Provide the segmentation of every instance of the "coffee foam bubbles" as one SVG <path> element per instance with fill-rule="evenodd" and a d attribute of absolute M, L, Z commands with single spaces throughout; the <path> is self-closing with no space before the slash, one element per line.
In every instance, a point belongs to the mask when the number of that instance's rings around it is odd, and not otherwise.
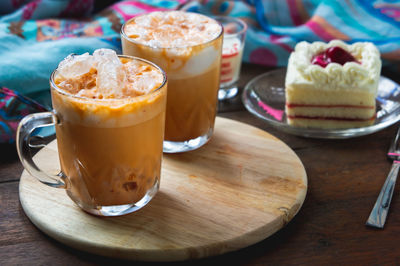
<path fill-rule="evenodd" d="M 142 61 L 124 57 L 118 58 L 114 51 L 107 49 L 95 50 L 93 57 L 88 54 L 78 56 L 71 56 L 61 62 L 54 76 L 54 82 L 58 88 L 51 90 L 55 109 L 59 116 L 62 116 L 62 120 L 87 126 L 98 127 L 123 127 L 137 124 L 152 118 L 164 110 L 162 102 L 166 95 L 165 88 L 155 92 L 152 92 L 164 83 L 164 76 L 162 72 L 151 64 Z"/>
<path fill-rule="evenodd" d="M 149 93 L 160 86 L 162 84 L 164 77 L 162 73 L 152 65 L 142 61 L 125 58 L 120 59 L 113 50 L 107 49 L 99 49 L 93 52 L 93 57 L 87 53 L 82 55 L 70 55 L 60 63 L 55 75 L 55 82 L 60 89 L 77 96 L 90 98 L 105 99 L 119 99 L 133 97 Z"/>
<path fill-rule="evenodd" d="M 146 58 L 162 67 L 168 74 L 168 78 L 181 79 L 202 74 L 219 64 L 221 51 L 220 50 L 221 45 L 216 45 L 220 40 L 214 40 L 222 33 L 222 27 L 214 20 L 203 15 L 193 13 L 178 11 L 172 11 L 168 12 L 155 12 L 136 17 L 127 23 L 124 28 L 122 42 L 124 53 Z"/>
<path fill-rule="evenodd" d="M 222 28 L 216 21 L 206 16 L 200 14 L 180 11 L 170 11 L 168 12 L 154 12 L 135 17 L 126 24 L 123 30 L 126 36 L 135 42 L 155 48 L 168 48 L 193 46 L 196 45 L 203 44 L 216 38 L 221 34 Z"/>

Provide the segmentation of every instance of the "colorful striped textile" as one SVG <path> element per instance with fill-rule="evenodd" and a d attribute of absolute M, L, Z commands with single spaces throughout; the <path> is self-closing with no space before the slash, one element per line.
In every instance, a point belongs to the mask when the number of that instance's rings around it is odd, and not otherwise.
<path fill-rule="evenodd" d="M 194 1 L 186 0 L 139 0 L 133 1 L 95 0 L 3 0 L 0 3 L 0 87 L 6 87 L 22 95 L 35 99 L 45 106 L 50 107 L 49 87 L 48 80 L 51 73 L 62 59 L 72 53 L 81 54 L 87 52 L 91 53 L 97 48 L 109 48 L 121 53 L 120 28 L 124 22 L 136 15 L 159 10 L 170 10 L 181 9 L 211 15 L 224 15 L 242 18 L 249 26 L 243 60 L 247 62 L 271 66 L 285 66 L 289 55 L 298 41 L 328 41 L 334 39 L 341 39 L 347 42 L 368 41 L 375 43 L 381 52 L 386 64 L 390 64 L 399 71 L 400 53 L 400 1 L 390 0 L 242 0 L 231 1 L 211 0 Z M 0 142 L 13 141 L 14 137 L 5 127 L 0 132 Z M 10 98 L 4 90 L 0 95 L 0 108 L 2 112 Z M 21 117 L 28 112 L 23 111 L 16 115 L 0 113 L 2 124 L 11 117 Z M 38 111 L 34 108 L 29 111 Z"/>
<path fill-rule="evenodd" d="M 323 41 L 327 42 L 333 39 L 340 39 L 350 43 L 361 41 L 373 42 L 380 50 L 383 58 L 387 60 L 386 63 L 395 63 L 398 68 L 400 57 L 400 1 L 366 0 L 328 0 L 324 1 L 312 0 L 259 0 L 237 1 L 210 1 L 192 2 L 185 7 L 186 10 L 203 13 L 210 15 L 224 15 L 238 17 L 246 21 L 249 26 L 243 61 L 272 66 L 285 66 L 290 53 L 299 41 Z"/>

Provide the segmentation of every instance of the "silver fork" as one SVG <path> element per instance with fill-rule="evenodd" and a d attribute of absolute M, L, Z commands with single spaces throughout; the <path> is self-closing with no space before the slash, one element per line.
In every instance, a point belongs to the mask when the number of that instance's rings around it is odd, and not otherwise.
<path fill-rule="evenodd" d="M 374 206 L 366 223 L 366 225 L 374 227 L 383 229 L 389 209 L 394 189 L 400 166 L 400 149 L 399 145 L 400 135 L 400 128 L 399 126 L 397 133 L 390 146 L 387 156 L 393 160 L 392 166 L 390 171 L 381 190 L 376 202 Z"/>

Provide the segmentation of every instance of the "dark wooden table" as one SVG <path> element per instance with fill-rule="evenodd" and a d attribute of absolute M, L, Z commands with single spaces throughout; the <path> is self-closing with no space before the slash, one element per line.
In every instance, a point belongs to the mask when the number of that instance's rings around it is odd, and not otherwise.
<path fill-rule="evenodd" d="M 324 265 L 365 265 L 400 264 L 400 207 L 399 184 L 395 190 L 389 215 L 384 231 L 364 226 L 367 219 L 391 166 L 391 162 L 386 157 L 386 152 L 398 126 L 394 125 L 374 134 L 347 140 L 327 140 L 298 137 L 277 131 L 263 121 L 253 116 L 244 109 L 239 97 L 220 105 L 220 116 L 237 120 L 260 128 L 279 138 L 290 146 L 304 163 L 308 177 L 308 192 L 303 206 L 295 218 L 284 228 L 270 237 L 254 245 L 238 251 L 215 257 L 189 262 L 193 264 L 226 263 L 249 265 L 258 264 L 286 265 L 301 264 Z M 132 262 L 121 261 L 85 253 L 54 241 L 35 227 L 26 216 L 20 204 L 18 193 L 19 179 L 23 169 L 13 145 L 0 145 L 0 265 L 19 265 L 26 264 L 55 265 L 59 264 L 76 265 L 111 264 L 109 263 L 132 264 Z M 241 85 L 246 84 L 252 77 L 270 70 L 264 66 L 244 65 L 242 72 Z M 396 80 L 396 75 L 384 70 L 385 75 Z M 186 261 L 177 264 L 187 265 Z"/>

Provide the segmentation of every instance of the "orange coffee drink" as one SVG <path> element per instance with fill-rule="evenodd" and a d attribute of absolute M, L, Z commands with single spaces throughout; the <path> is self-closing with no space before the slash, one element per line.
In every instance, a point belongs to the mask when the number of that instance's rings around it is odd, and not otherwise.
<path fill-rule="evenodd" d="M 98 49 L 92 55 L 86 54 L 67 57 L 53 73 L 50 80 L 53 109 L 52 118 L 56 121 L 55 126 L 61 169 L 61 179 L 70 198 L 84 210 L 97 215 L 109 216 L 120 215 L 132 212 L 146 205 L 159 189 L 167 93 L 166 75 L 158 66 L 145 60 L 127 56 L 117 56 L 114 51 L 107 49 Z"/>
<path fill-rule="evenodd" d="M 222 27 L 217 21 L 201 14 L 179 11 L 168 11 L 164 12 L 154 12 L 138 16 L 126 22 L 123 26 L 121 32 L 123 53 L 144 58 L 155 63 L 165 70 L 168 76 L 168 88 L 165 135 L 164 142 L 164 152 L 182 152 L 197 149 L 206 143 L 212 136 L 217 109 L 220 74 L 223 32 Z"/>

